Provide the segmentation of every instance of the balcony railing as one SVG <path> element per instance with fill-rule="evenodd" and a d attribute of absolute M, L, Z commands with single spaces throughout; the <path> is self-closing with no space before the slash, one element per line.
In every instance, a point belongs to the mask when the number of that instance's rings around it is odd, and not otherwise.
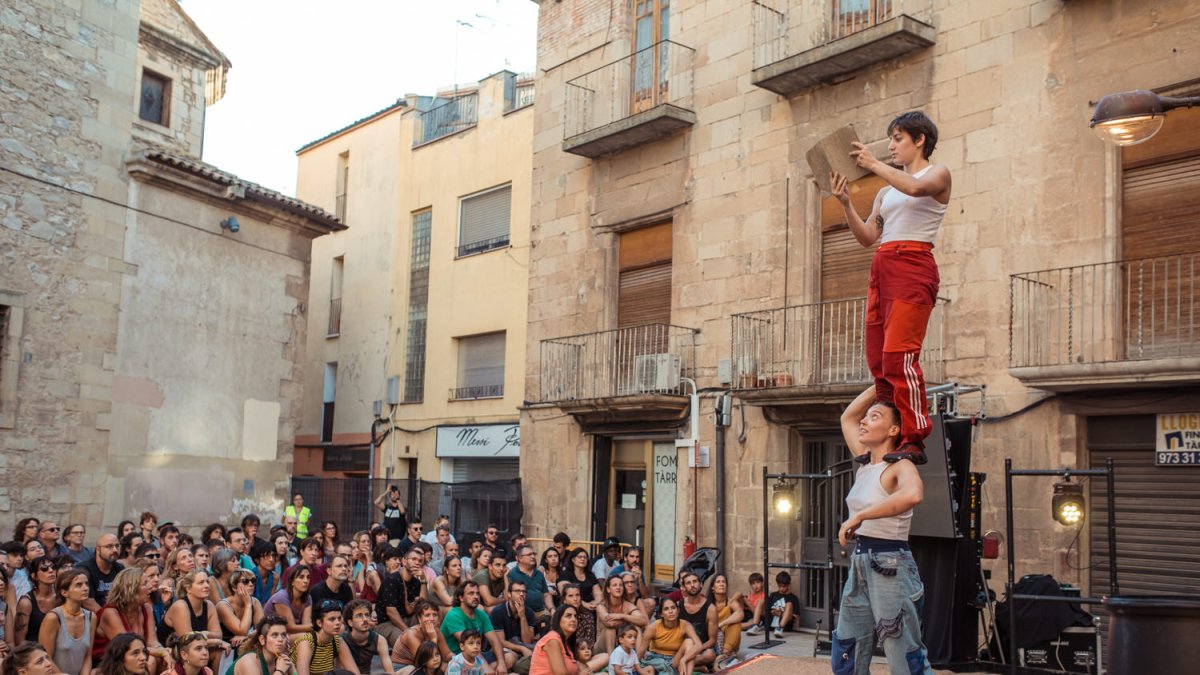
<path fill-rule="evenodd" d="M 335 200 L 335 217 L 340 221 L 346 223 L 347 193 L 341 193 L 336 195 Z"/>
<path fill-rule="evenodd" d="M 504 396 L 504 384 L 495 384 L 493 385 L 481 385 L 452 388 L 450 390 L 450 400 L 456 401 L 482 399 L 501 398 Z"/>
<path fill-rule="evenodd" d="M 472 93 L 448 100 L 428 110 L 420 112 L 417 117 L 413 140 L 413 147 L 417 147 L 472 128 L 477 124 L 478 112 L 478 93 Z"/>
<path fill-rule="evenodd" d="M 834 80 L 870 64 L 880 62 L 933 43 L 932 0 L 752 0 L 754 84 L 785 96 L 826 81 Z M 838 42 L 853 35 L 857 39 Z"/>
<path fill-rule="evenodd" d="M 664 324 L 647 324 L 626 328 L 544 340 L 540 344 L 540 402 L 556 402 L 647 394 L 680 395 L 684 393 L 683 377 L 694 378 L 696 329 Z"/>
<path fill-rule="evenodd" d="M 459 244 L 457 247 L 457 257 L 464 257 L 492 250 L 498 248 L 507 247 L 510 243 L 510 235 L 505 234 L 499 236 L 484 240 Z"/>
<path fill-rule="evenodd" d="M 590 157 L 613 153 L 632 146 L 661 139 L 695 123 L 695 114 L 692 110 L 694 49 L 664 40 L 571 80 L 567 82 L 564 145 L 566 151 Z"/>
<path fill-rule="evenodd" d="M 505 80 L 504 89 L 505 102 L 504 109 L 505 113 L 529 106 L 534 103 L 534 84 L 532 75 L 519 76 L 511 73 Z"/>
<path fill-rule="evenodd" d="M 327 328 L 327 336 L 335 336 L 340 334 L 342 300 L 340 297 L 330 299 L 328 327 Z"/>
<path fill-rule="evenodd" d="M 733 357 L 733 388 L 740 389 L 795 387 L 869 383 L 872 378 L 865 359 L 864 326 L 866 298 L 856 298 L 738 314 L 732 316 Z M 930 317 L 920 363 L 926 383 L 944 382 L 944 319 L 946 300 L 940 298 Z"/>
<path fill-rule="evenodd" d="M 1085 365 L 1200 356 L 1200 313 L 1196 275 L 1200 262 L 1200 252 L 1168 256 L 1067 267 L 1012 275 L 1010 279 L 1010 364 L 1011 368 Z"/>

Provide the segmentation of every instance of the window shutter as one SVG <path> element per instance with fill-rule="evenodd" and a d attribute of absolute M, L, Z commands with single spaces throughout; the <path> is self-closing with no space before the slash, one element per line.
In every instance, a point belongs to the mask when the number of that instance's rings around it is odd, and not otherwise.
<path fill-rule="evenodd" d="M 503 386 L 504 382 L 504 361 L 506 341 L 506 334 L 501 332 L 491 334 L 461 338 L 459 342 L 458 367 L 458 388 Z"/>
<path fill-rule="evenodd" d="M 1200 246 L 1196 241 L 1194 226 L 1196 213 L 1200 211 L 1200 153 L 1192 156 L 1126 169 L 1123 176 L 1123 189 L 1122 258 L 1128 260 L 1198 251 Z"/>
<path fill-rule="evenodd" d="M 480 252 L 507 245 L 510 231 L 511 199 L 511 184 L 500 188 L 462 199 L 461 206 L 458 256 L 462 256 Z"/>
<path fill-rule="evenodd" d="M 821 276 L 821 300 L 826 302 L 866 296 L 871 261 L 876 249 L 863 247 L 855 238 L 847 225 L 832 228 L 822 233 Z"/>
<path fill-rule="evenodd" d="M 618 328 L 652 323 L 670 323 L 671 315 L 671 264 L 670 261 L 638 269 L 620 272 L 618 311 Z"/>

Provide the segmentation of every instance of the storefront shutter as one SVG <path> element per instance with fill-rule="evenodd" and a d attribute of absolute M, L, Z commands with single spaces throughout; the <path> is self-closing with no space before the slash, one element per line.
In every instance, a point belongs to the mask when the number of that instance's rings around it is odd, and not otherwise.
<path fill-rule="evenodd" d="M 454 458 L 452 477 L 455 483 L 489 480 L 506 480 L 519 478 L 519 460 L 515 458 L 486 459 L 478 458 Z"/>
<path fill-rule="evenodd" d="M 1104 468 L 1106 458 L 1113 457 L 1115 466 L 1117 567 L 1119 588 L 1121 595 L 1200 595 L 1200 514 L 1200 467 L 1171 466 L 1155 467 L 1154 445 L 1156 417 L 1152 415 L 1088 417 L 1087 433 L 1091 468 Z M 1086 519 L 1089 524 L 1090 548 L 1088 557 L 1090 594 L 1094 596 L 1107 595 L 1109 591 L 1109 567 L 1105 481 L 1103 477 L 1092 477 L 1088 483 Z M 1047 492 L 1046 513 L 1049 518 L 1050 496 Z"/>

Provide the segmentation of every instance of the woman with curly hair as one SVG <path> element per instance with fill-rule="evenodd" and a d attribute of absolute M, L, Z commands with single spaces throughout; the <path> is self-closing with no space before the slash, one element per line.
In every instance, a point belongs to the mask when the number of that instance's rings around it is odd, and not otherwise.
<path fill-rule="evenodd" d="M 12 540 L 23 544 L 30 539 L 36 539 L 40 526 L 40 519 L 29 517 L 18 520 L 14 529 Z"/>
<path fill-rule="evenodd" d="M 152 675 L 148 668 L 149 656 L 144 640 L 138 635 L 131 633 L 125 633 L 118 636 L 111 641 L 98 665 L 92 672 L 101 675 Z"/>
<path fill-rule="evenodd" d="M 56 675 L 58 671 L 54 663 L 41 645 L 34 642 L 27 642 L 15 648 L 9 657 L 4 660 L 1 675 Z"/>

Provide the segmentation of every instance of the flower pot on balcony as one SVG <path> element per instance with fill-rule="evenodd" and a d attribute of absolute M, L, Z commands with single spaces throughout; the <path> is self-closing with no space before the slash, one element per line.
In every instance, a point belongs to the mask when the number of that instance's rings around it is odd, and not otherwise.
<path fill-rule="evenodd" d="M 757 378 L 756 385 L 757 388 L 768 388 L 772 386 L 772 376 L 769 374 L 762 374 Z"/>
<path fill-rule="evenodd" d="M 756 373 L 752 372 L 747 373 L 742 373 L 739 378 L 738 388 L 743 389 L 750 389 L 756 387 L 758 378 Z"/>
<path fill-rule="evenodd" d="M 793 384 L 793 378 L 790 372 L 778 372 L 772 375 L 773 387 L 791 387 Z"/>

